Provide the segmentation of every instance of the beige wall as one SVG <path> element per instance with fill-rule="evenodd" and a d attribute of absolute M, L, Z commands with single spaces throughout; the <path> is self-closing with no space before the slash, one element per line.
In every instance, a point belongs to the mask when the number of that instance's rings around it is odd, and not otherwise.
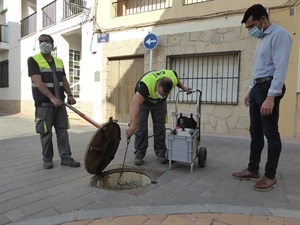
<path fill-rule="evenodd" d="M 298 73 L 298 69 L 300 41 L 300 27 L 299 23 L 300 19 L 300 5 L 294 8 L 294 15 L 290 15 L 290 8 L 284 9 L 272 10 L 270 14 L 270 18 L 271 22 L 274 22 L 288 30 L 293 40 L 292 48 L 289 65 L 286 81 L 286 85 L 287 89 L 286 93 L 281 103 L 280 114 L 280 119 L 279 123 L 280 131 L 283 136 L 290 137 L 299 137 L 299 107 L 300 102 L 299 100 L 299 96 L 297 96 L 297 82 L 300 78 Z"/>
<path fill-rule="evenodd" d="M 144 63 L 146 72 L 149 67 L 149 51 L 145 50 L 142 44 L 144 36 L 136 36 L 128 38 L 124 38 L 124 32 L 130 33 L 135 30 L 150 30 L 158 35 L 159 39 L 159 44 L 153 52 L 153 69 L 165 68 L 167 55 L 210 52 L 231 51 L 236 50 L 241 52 L 240 76 L 239 91 L 238 97 L 239 99 L 238 105 L 202 105 L 202 111 L 201 126 L 202 132 L 236 135 L 248 135 L 249 119 L 248 110 L 243 104 L 243 99 L 248 90 L 253 60 L 253 56 L 256 45 L 256 40 L 249 37 L 246 29 L 240 25 L 240 21 L 245 10 L 253 4 L 260 3 L 267 7 L 271 7 L 270 14 L 271 20 L 286 28 L 292 34 L 294 43 L 286 84 L 287 84 L 288 90 L 281 106 L 280 133 L 284 137 L 299 137 L 300 122 L 299 121 L 299 95 L 297 99 L 297 72 L 299 41 L 299 26 L 296 22 L 299 17 L 299 5 L 295 10 L 295 16 L 289 16 L 289 9 L 276 9 L 283 5 L 288 1 L 272 1 L 268 0 L 262 1 L 254 1 L 218 0 L 186 6 L 182 6 L 180 1 L 174 0 L 172 8 L 132 15 L 113 18 L 111 2 L 107 1 L 100 1 L 99 4 L 97 20 L 102 32 L 110 32 L 112 37 L 118 33 L 123 33 L 119 40 L 115 38 L 110 42 L 103 44 L 103 68 L 107 68 L 103 73 L 103 86 L 109 81 L 109 67 L 107 57 L 117 57 L 138 54 L 144 54 L 145 61 Z M 174 110 L 174 105 L 168 104 L 169 126 L 173 127 L 171 113 Z M 182 23 L 187 27 L 193 23 L 193 27 L 189 31 L 172 27 Z M 239 22 L 234 25 L 229 25 L 231 16 L 239 16 Z M 194 110 L 187 106 L 182 106 L 189 110 Z M 219 20 L 216 27 L 216 20 L 220 18 Z M 219 12 L 219 18 L 215 17 Z M 215 36 L 219 37 L 217 42 Z M 209 19 L 205 17 L 214 17 Z M 103 95 L 106 95 L 105 89 Z M 228 27 L 224 26 L 226 23 Z"/>

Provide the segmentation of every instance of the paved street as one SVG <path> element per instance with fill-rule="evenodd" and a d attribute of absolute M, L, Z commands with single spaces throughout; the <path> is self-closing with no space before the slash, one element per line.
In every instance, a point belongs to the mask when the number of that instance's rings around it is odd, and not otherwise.
<path fill-rule="evenodd" d="M 57 151 L 55 146 L 54 168 L 50 170 L 43 169 L 42 164 L 41 148 L 38 136 L 35 132 L 33 118 L 27 118 L 20 115 L 9 116 L 1 115 L 0 123 L 0 225 L 21 225 L 92 224 L 147 224 L 168 224 L 197 224 L 180 222 L 182 218 L 191 218 L 187 221 L 198 221 L 201 225 L 200 220 L 208 217 L 207 221 L 216 221 L 206 224 L 251 224 L 244 222 L 239 222 L 238 218 L 252 218 L 256 221 L 267 218 L 262 224 L 300 224 L 300 140 L 283 140 L 283 148 L 277 174 L 278 187 L 268 192 L 257 192 L 253 190 L 254 181 L 241 181 L 231 178 L 232 171 L 244 168 L 247 163 L 249 152 L 249 137 L 236 137 L 202 134 L 201 146 L 207 147 L 208 155 L 206 168 L 199 168 L 195 162 L 193 174 L 190 170 L 190 165 L 186 163 L 174 162 L 170 171 L 167 164 L 163 165 L 158 162 L 153 151 L 153 138 L 149 139 L 150 146 L 147 153 L 144 164 L 140 167 L 136 167 L 133 163 L 133 141 L 130 142 L 125 163 L 127 167 L 134 168 L 152 174 L 155 178 L 155 182 L 144 188 L 138 190 L 124 191 L 108 190 L 92 186 L 90 180 L 94 177 L 84 169 L 84 157 L 87 145 L 97 129 L 89 124 L 73 124 L 69 130 L 70 140 L 74 158 L 83 164 L 80 168 L 61 167 Z M 126 150 L 125 125 L 121 125 L 122 139 L 114 159 L 109 165 L 107 169 L 121 167 Z M 266 160 L 266 149 L 264 149 L 261 166 L 264 167 Z M 157 223 L 150 223 L 149 218 L 153 219 Z M 260 225 L 260 222 L 253 222 L 252 225 Z M 174 214 L 183 214 L 180 218 Z M 127 221 L 140 221 L 135 223 Z"/>

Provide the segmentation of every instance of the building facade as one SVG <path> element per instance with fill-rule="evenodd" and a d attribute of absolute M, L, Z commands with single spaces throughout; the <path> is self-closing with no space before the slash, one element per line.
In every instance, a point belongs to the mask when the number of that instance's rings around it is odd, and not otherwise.
<path fill-rule="evenodd" d="M 166 68 L 176 70 L 182 81 L 188 86 L 202 91 L 201 108 L 201 132 L 234 135 L 248 135 L 249 119 L 248 110 L 243 103 L 243 99 L 247 92 L 250 80 L 253 58 L 257 40 L 249 37 L 248 32 L 241 23 L 243 14 L 248 7 L 256 3 L 260 3 L 267 7 L 270 14 L 270 20 L 286 28 L 293 38 L 293 46 L 286 83 L 287 91 L 281 105 L 280 131 L 283 137 L 300 138 L 300 40 L 299 31 L 300 11 L 299 0 L 263 0 L 259 1 L 213 0 L 98 0 L 91 1 L 77 0 L 26 0 L 19 2 L 18 18 L 9 14 L 6 18 L 10 30 L 14 19 L 18 27 L 14 42 L 9 35 L 9 44 L 1 42 L 0 55 L 0 63 L 8 59 L 9 67 L 8 75 L 9 86 L 0 88 L 0 109 L 4 112 L 16 113 L 21 112 L 33 116 L 34 112 L 30 82 L 27 72 L 27 58 L 39 52 L 37 40 L 40 34 L 45 33 L 53 36 L 56 48 L 54 54 L 63 59 L 73 93 L 79 103 L 75 106 L 101 124 L 112 117 L 123 123 L 127 123 L 135 85 L 141 75 L 150 70 Z M 175 89 L 168 98 L 168 127 L 174 127 L 173 112 L 177 110 L 186 114 L 197 112 L 198 96 L 180 96 L 176 109 L 175 98 L 179 89 Z M 12 6 L 9 0 L 3 0 L 2 11 L 9 13 Z M 150 33 L 155 34 L 157 39 L 146 39 Z M 153 50 L 148 49 L 156 40 L 158 44 Z M 81 120 L 77 116 L 70 113 L 72 119 Z M 19 51 L 19 55 L 14 53 L 12 51 Z M 15 64 L 19 59 L 19 65 Z"/>

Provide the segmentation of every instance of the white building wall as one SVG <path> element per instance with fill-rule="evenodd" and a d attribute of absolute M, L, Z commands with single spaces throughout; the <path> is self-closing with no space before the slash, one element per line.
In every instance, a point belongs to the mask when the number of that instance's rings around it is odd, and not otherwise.
<path fill-rule="evenodd" d="M 8 59 L 9 61 L 9 88 L 0 88 L 0 95 L 2 100 L 16 100 L 20 99 L 21 88 L 20 75 L 20 66 L 18 62 L 20 61 L 20 41 L 19 43 L 20 35 L 20 31 L 21 9 L 21 0 L 17 0 L 13 1 L 9 0 L 4 0 L 3 5 L 3 9 L 7 9 L 6 16 L 6 21 L 9 28 L 9 50 L 4 52 L 0 52 L 0 61 Z"/>

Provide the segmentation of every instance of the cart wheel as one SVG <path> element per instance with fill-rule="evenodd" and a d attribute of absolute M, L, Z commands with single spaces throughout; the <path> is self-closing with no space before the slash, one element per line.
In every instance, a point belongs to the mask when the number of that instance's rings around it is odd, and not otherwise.
<path fill-rule="evenodd" d="M 198 163 L 199 167 L 204 168 L 206 165 L 207 154 L 207 150 L 206 147 L 199 147 L 197 157 L 198 155 Z"/>

